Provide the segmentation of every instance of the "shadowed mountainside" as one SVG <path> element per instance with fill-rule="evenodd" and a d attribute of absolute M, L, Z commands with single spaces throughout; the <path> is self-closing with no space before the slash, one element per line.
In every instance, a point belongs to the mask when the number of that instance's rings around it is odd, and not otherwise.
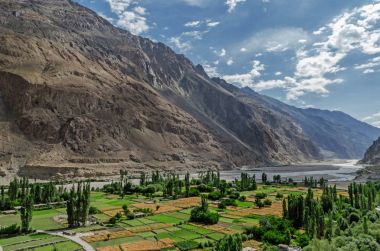
<path fill-rule="evenodd" d="M 246 165 L 284 164 L 322 158 L 327 153 L 331 156 L 350 158 L 360 155 L 374 138 L 372 134 L 380 135 L 379 130 L 362 123 L 362 128 L 351 126 L 360 123 L 344 114 L 294 108 L 246 89 L 240 90 L 218 79 L 210 79 L 201 66 L 195 66 L 185 56 L 176 54 L 167 46 L 116 28 L 92 11 L 68 0 L 1 0 L 0 5 L 0 78 L 0 166 L 5 174 L 12 174 L 21 166 L 20 174 L 36 176 L 93 176 L 119 172 L 120 167 L 133 170 L 152 169 L 179 170 L 213 168 L 228 168 Z M 339 131 L 339 138 L 331 129 Z"/>

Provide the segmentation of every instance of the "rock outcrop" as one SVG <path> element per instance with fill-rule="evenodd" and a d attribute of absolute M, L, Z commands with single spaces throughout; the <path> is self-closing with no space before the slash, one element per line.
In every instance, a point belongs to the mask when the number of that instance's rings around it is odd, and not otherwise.
<path fill-rule="evenodd" d="M 365 153 L 364 157 L 359 163 L 363 164 L 376 165 L 380 165 L 380 138 L 374 142 Z"/>

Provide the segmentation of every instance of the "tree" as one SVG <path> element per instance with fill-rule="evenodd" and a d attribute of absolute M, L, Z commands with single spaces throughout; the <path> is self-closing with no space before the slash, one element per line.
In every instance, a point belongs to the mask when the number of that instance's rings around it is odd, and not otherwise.
<path fill-rule="evenodd" d="M 71 188 L 70 195 L 67 201 L 66 208 L 67 213 L 68 217 L 68 224 L 70 228 L 78 227 L 82 225 L 86 225 L 87 220 L 89 212 L 90 202 L 90 183 L 88 182 L 82 187 L 82 182 L 78 182 L 76 190 L 74 186 Z"/>
<path fill-rule="evenodd" d="M 283 219 L 284 218 L 285 220 L 288 216 L 288 213 L 287 208 L 286 199 L 284 198 L 282 202 Z"/>
<path fill-rule="evenodd" d="M 31 220 L 32 220 L 33 208 L 33 200 L 30 194 L 25 194 L 23 198 L 21 207 L 20 211 L 21 223 L 21 230 L 24 234 L 25 233 L 29 232 L 29 228 Z"/>
<path fill-rule="evenodd" d="M 267 183 L 267 174 L 266 173 L 262 173 L 262 182 L 263 184 Z"/>
<path fill-rule="evenodd" d="M 230 235 L 225 237 L 220 241 L 217 244 L 214 249 L 216 251 L 241 251 L 243 247 L 242 246 L 242 238 L 240 234 L 236 234 L 234 235 Z"/>
<path fill-rule="evenodd" d="M 186 197 L 189 197 L 190 189 L 190 175 L 188 171 L 185 176 L 185 193 Z"/>

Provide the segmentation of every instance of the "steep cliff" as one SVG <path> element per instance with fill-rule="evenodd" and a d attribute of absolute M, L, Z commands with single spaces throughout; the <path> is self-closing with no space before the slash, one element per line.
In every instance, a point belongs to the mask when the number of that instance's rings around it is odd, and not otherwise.
<path fill-rule="evenodd" d="M 366 152 L 363 159 L 359 162 L 362 164 L 379 165 L 380 165 L 380 138 L 374 142 Z"/>

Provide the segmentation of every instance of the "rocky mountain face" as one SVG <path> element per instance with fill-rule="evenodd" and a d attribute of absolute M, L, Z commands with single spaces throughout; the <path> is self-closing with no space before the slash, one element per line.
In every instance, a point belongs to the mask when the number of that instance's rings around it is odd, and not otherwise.
<path fill-rule="evenodd" d="M 245 165 L 283 164 L 321 158 L 328 153 L 335 156 L 352 157 L 365 151 L 362 145 L 380 135 L 380 131 L 367 125 L 351 129 L 351 124 L 360 123 L 344 114 L 339 115 L 317 110 L 299 110 L 249 90 L 241 90 L 218 79 L 210 79 L 201 66 L 195 66 L 185 56 L 176 54 L 167 46 L 116 28 L 90 10 L 68 0 L 0 0 L 0 168 L 4 175 L 19 174 L 47 178 L 65 176 L 93 176 L 116 173 L 122 168 L 131 170 L 152 169 L 179 170 L 213 168 L 233 168 Z M 339 130 L 339 139 L 331 129 Z"/>
<path fill-rule="evenodd" d="M 363 159 L 358 163 L 364 164 L 375 165 L 380 165 L 380 138 L 374 142 L 366 152 Z"/>
<path fill-rule="evenodd" d="M 325 157 L 348 159 L 360 159 L 368 147 L 379 135 L 380 130 L 366 123 L 359 121 L 344 113 L 337 111 L 331 111 L 308 108 L 309 109 L 302 109 L 290 106 L 272 98 L 258 94 L 250 89 L 246 88 L 241 91 L 268 107 L 283 114 L 283 115 L 288 116 L 298 124 L 306 135 L 317 145 Z"/>

